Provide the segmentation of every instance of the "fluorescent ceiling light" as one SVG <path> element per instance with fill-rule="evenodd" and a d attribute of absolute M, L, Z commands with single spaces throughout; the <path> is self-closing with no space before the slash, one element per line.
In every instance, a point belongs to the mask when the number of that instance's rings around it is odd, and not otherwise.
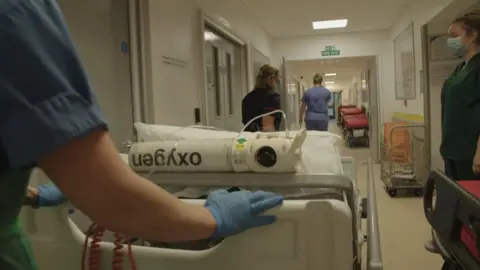
<path fill-rule="evenodd" d="M 335 76 L 338 74 L 334 73 L 325 73 L 324 76 Z"/>
<path fill-rule="evenodd" d="M 330 81 L 326 81 L 325 84 L 334 84 L 336 82 Z"/>
<path fill-rule="evenodd" d="M 214 41 L 218 38 L 217 37 L 214 33 L 207 31 L 205 31 L 204 34 L 204 40 L 209 41 Z"/>
<path fill-rule="evenodd" d="M 339 20 L 332 20 L 320 21 L 316 21 L 312 23 L 314 31 L 315 30 L 329 29 L 338 28 L 344 28 L 347 26 L 348 20 L 346 19 L 341 19 Z"/>

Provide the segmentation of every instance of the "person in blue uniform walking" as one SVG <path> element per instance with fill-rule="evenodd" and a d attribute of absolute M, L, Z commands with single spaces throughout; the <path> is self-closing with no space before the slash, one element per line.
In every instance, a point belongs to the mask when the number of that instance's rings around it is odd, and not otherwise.
<path fill-rule="evenodd" d="M 56 0 L 1 0 L 0 5 L 0 270 L 38 270 L 29 242 L 22 229 L 18 217 L 25 200 L 29 178 L 33 168 L 37 166 L 43 170 L 72 204 L 92 219 L 111 230 L 124 234 L 165 242 L 176 242 L 223 237 L 239 233 L 250 228 L 275 223 L 275 216 L 261 214 L 266 210 L 281 204 L 283 197 L 267 192 L 229 191 L 219 190 L 209 195 L 204 206 L 187 204 L 151 182 L 144 179 L 131 170 L 120 157 L 109 135 L 108 126 L 98 105 L 65 23 L 63 16 Z"/>
<path fill-rule="evenodd" d="M 303 96 L 302 101 L 300 108 L 300 123 L 304 119 L 301 117 L 305 116 L 305 125 L 307 130 L 328 131 L 329 118 L 328 111 L 328 105 L 332 97 L 332 95 L 329 90 L 322 86 L 323 78 L 322 74 L 316 74 L 313 78 L 313 82 L 314 86 L 306 91 Z"/>
<path fill-rule="evenodd" d="M 440 152 L 444 160 L 445 168 L 445 174 L 453 180 L 480 180 L 480 64 L 480 11 L 474 10 L 454 20 L 449 28 L 447 45 L 455 56 L 459 57 L 463 60 L 444 83 L 441 93 L 441 110 L 442 136 Z M 434 242 L 430 241 L 425 248 L 432 252 L 438 251 Z"/>

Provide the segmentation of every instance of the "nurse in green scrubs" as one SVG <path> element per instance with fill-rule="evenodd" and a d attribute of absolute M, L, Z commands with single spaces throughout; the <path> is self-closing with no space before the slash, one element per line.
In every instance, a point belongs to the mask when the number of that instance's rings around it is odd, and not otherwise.
<path fill-rule="evenodd" d="M 442 118 L 442 139 L 440 151 L 445 163 L 445 174 L 454 180 L 480 180 L 480 55 L 480 11 L 474 10 L 454 20 L 449 28 L 447 45 L 456 56 L 464 59 L 444 83 L 441 94 Z M 429 241 L 425 247 L 428 251 L 437 252 L 437 247 L 433 241 Z"/>
<path fill-rule="evenodd" d="M 449 29 L 449 34 L 448 45 L 458 57 L 462 57 L 464 61 L 458 66 L 452 74 L 445 82 L 442 91 L 442 141 L 440 150 L 445 162 L 445 173 L 451 178 L 455 180 L 476 180 L 480 179 L 480 144 L 479 140 L 480 130 L 480 20 L 480 12 L 474 11 L 468 13 L 454 21 Z"/>

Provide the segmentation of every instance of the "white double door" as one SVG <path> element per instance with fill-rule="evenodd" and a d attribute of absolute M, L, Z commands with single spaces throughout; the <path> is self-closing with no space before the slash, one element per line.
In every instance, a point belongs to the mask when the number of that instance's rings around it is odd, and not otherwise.
<path fill-rule="evenodd" d="M 207 124 L 224 130 L 237 131 L 244 125 L 241 122 L 241 101 L 243 97 L 243 90 L 246 80 L 243 76 L 241 56 L 242 54 L 242 47 L 216 33 L 216 32 L 206 27 L 205 32 L 205 60 L 206 80 Z"/>

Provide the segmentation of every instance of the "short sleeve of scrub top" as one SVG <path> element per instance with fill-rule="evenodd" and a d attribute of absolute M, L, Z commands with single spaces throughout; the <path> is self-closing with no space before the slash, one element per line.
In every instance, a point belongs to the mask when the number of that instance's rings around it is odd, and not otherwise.
<path fill-rule="evenodd" d="M 93 94 L 85 72 L 76 51 L 57 3 L 52 0 L 2 0 L 0 4 L 0 146 L 4 149 L 10 168 L 20 168 L 34 165 L 40 157 L 80 137 L 88 135 L 92 131 L 99 128 L 106 129 L 106 123 Z"/>

